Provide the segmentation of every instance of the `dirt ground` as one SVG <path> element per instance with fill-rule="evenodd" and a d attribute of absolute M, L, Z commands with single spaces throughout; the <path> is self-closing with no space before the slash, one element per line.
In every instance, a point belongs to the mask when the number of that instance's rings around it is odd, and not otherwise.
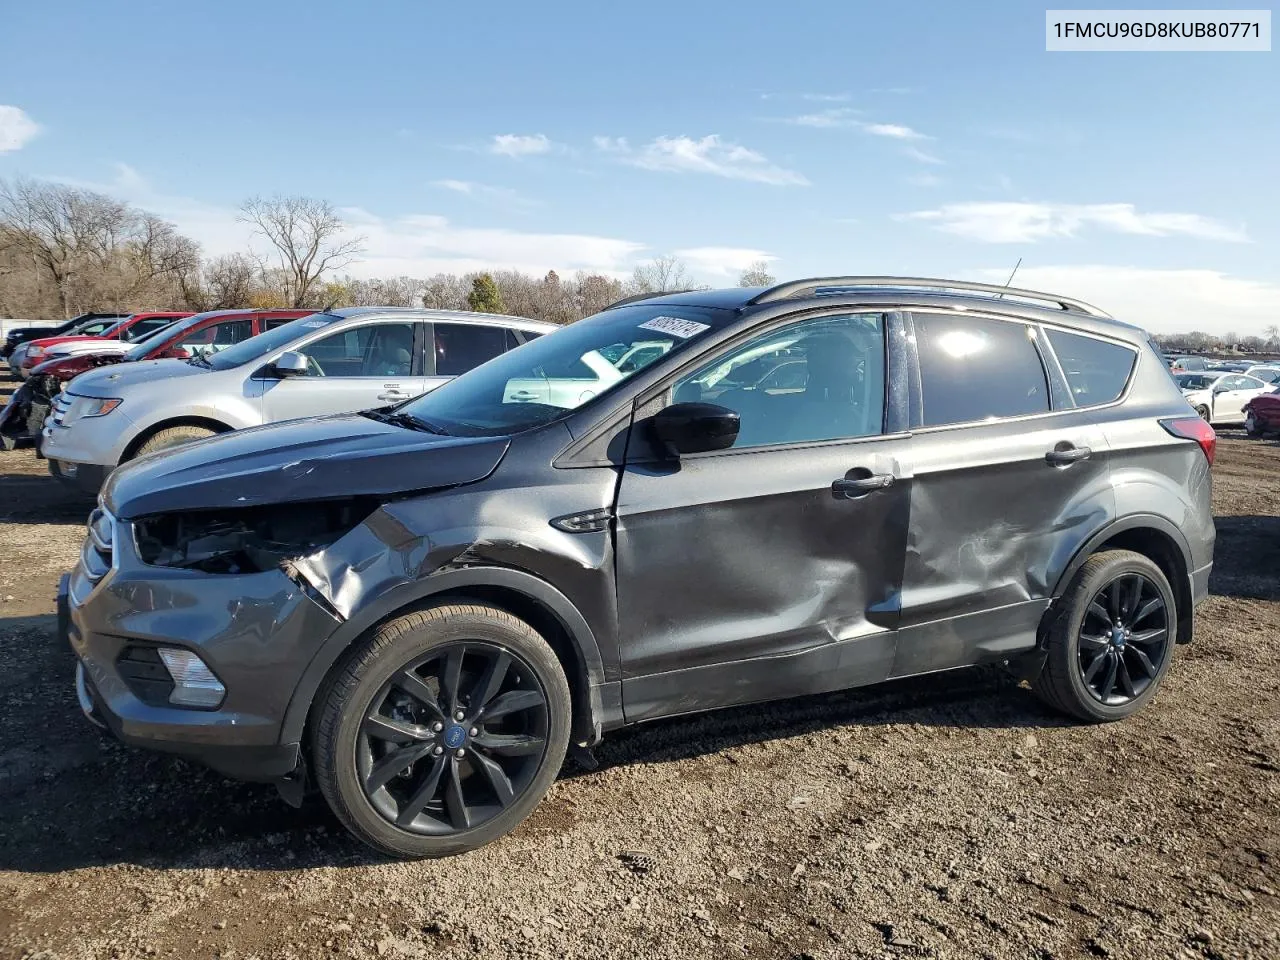
<path fill-rule="evenodd" d="M 374 858 L 346 836 L 318 801 L 293 811 L 269 787 L 236 784 L 176 759 L 133 751 L 102 737 L 80 717 L 71 686 L 72 656 L 55 635 L 54 584 L 78 553 L 86 507 L 64 497 L 29 450 L 0 455 L 0 957 L 51 960 L 98 957 L 623 957 L 897 958 L 902 957 L 1280 958 L 1280 445 L 1227 436 L 1220 445 L 1214 492 L 1219 536 L 1212 597 L 1200 610 L 1194 644 L 1180 648 L 1163 690 L 1144 714 L 1108 727 L 1066 723 L 995 671 L 973 671 L 661 723 L 613 736 L 598 749 L 599 770 L 568 768 L 540 808 L 516 833 L 476 853 L 444 861 L 401 863 Z"/>

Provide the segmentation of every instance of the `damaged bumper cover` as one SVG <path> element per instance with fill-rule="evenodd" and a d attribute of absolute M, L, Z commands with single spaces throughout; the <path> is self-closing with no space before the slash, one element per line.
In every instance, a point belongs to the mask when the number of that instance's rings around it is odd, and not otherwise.
<path fill-rule="evenodd" d="M 298 679 L 337 622 L 280 570 L 214 577 L 189 570 L 159 568 L 143 564 L 121 524 L 107 557 L 92 536 L 86 541 L 85 555 L 70 576 L 59 605 L 67 639 L 80 664 L 84 692 L 92 702 L 95 715 L 124 743 L 185 756 L 239 780 L 273 781 L 289 775 L 298 765 L 299 743 L 280 741 L 281 724 Z M 172 685 L 156 653 L 165 647 L 193 651 L 226 688 L 225 696 L 215 709 L 184 708 L 169 701 Z"/>

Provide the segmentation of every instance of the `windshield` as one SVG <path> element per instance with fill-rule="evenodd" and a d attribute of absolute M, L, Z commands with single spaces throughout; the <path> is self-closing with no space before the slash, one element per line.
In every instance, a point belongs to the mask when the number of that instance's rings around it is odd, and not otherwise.
<path fill-rule="evenodd" d="M 1175 380 L 1180 388 L 1184 390 L 1199 390 L 1210 389 L 1220 375 L 1209 375 L 1201 373 L 1179 373 L 1174 375 Z"/>
<path fill-rule="evenodd" d="M 414 416 L 447 434 L 465 436 L 496 436 L 519 432 L 549 422 L 607 392 L 662 358 L 686 348 L 724 320 L 724 311 L 684 306 L 638 304 L 609 310 L 573 324 L 502 355 L 399 408 L 401 412 Z"/>
<path fill-rule="evenodd" d="M 293 321 L 236 344 L 207 357 L 208 364 L 212 369 L 221 370 L 229 369 L 258 360 L 316 329 L 324 327 L 342 318 L 326 313 L 317 313 Z"/>

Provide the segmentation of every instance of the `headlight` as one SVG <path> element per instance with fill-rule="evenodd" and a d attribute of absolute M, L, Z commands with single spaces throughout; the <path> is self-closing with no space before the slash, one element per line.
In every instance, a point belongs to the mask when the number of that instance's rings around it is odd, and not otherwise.
<path fill-rule="evenodd" d="M 36 346 L 28 349 L 27 354 L 28 358 L 32 358 L 44 355 L 45 351 L 43 347 Z"/>
<path fill-rule="evenodd" d="M 63 423 L 67 424 L 83 418 L 103 416 L 113 411 L 121 404 L 122 400 L 117 398 L 101 398 L 80 396 L 75 397 L 63 419 Z"/>

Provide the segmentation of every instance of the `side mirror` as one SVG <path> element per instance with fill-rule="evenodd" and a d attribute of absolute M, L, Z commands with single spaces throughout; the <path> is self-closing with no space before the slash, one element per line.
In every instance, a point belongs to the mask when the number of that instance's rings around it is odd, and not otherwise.
<path fill-rule="evenodd" d="M 654 436 L 672 456 L 720 450 L 732 447 L 738 436 L 740 428 L 740 414 L 717 404 L 699 402 L 675 403 L 660 411 L 652 419 Z"/>
<path fill-rule="evenodd" d="M 272 364 L 272 370 L 277 377 L 284 378 L 306 375 L 308 370 L 308 359 L 300 353 L 293 351 L 286 351 Z"/>

